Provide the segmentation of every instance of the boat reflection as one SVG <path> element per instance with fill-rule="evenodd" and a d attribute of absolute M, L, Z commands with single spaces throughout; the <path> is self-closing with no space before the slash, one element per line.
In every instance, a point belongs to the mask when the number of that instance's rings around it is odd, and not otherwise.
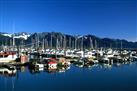
<path fill-rule="evenodd" d="M 25 72 L 27 69 L 27 67 L 25 66 L 16 66 L 17 71 L 20 72 Z"/>
<path fill-rule="evenodd" d="M 57 69 L 53 69 L 49 68 L 46 70 L 46 72 L 51 73 L 60 73 L 65 72 L 70 69 L 70 66 L 66 66 L 62 67 L 57 67 Z"/>
<path fill-rule="evenodd" d="M 75 63 L 74 65 L 77 67 L 83 68 L 87 68 L 92 69 L 96 67 L 98 67 L 102 69 L 103 68 L 107 69 L 111 69 L 112 68 L 112 64 L 103 63 L 97 64 L 85 64 L 87 65 L 80 63 Z"/>
<path fill-rule="evenodd" d="M 104 64 L 100 64 L 100 67 L 103 69 L 111 69 L 112 68 L 112 64 L 106 63 L 102 63 Z"/>
<path fill-rule="evenodd" d="M 64 66 L 60 67 L 62 66 L 56 67 L 52 67 L 48 66 L 50 67 L 42 67 L 40 68 L 36 67 L 32 68 L 28 67 L 30 73 L 32 74 L 36 74 L 41 72 L 54 73 L 60 73 L 65 72 L 70 69 L 70 66 Z"/>
<path fill-rule="evenodd" d="M 15 66 L 10 66 L 4 65 L 0 67 L 0 76 L 8 77 L 12 77 L 16 76 L 16 73 L 17 71 Z"/>
<path fill-rule="evenodd" d="M 132 61 L 120 63 L 119 62 L 115 63 L 98 63 L 94 64 L 89 62 L 79 61 L 75 61 L 77 62 L 74 62 L 69 65 L 57 65 L 56 63 L 52 62 L 48 63 L 48 64 L 46 67 L 45 64 L 39 63 L 38 63 L 34 66 L 26 65 L 28 66 L 20 66 L 6 65 L 0 66 L 0 76 L 3 77 L 3 76 L 6 77 L 16 77 L 14 76 L 18 77 L 20 73 L 28 71 L 29 73 L 33 75 L 34 74 L 40 74 L 42 72 L 49 73 L 47 74 L 54 73 L 61 73 L 65 72 L 71 68 L 74 68 L 70 66 L 74 66 L 80 68 L 88 68 L 89 70 L 93 70 L 97 68 L 98 69 L 107 69 L 111 70 L 113 68 L 117 68 L 125 66 L 129 66 L 133 64 L 136 64 L 137 62 L 130 62 Z"/>
<path fill-rule="evenodd" d="M 28 67 L 30 73 L 32 74 L 36 74 L 42 72 L 40 71 L 44 71 L 44 69 L 42 68 L 32 68 Z"/>
<path fill-rule="evenodd" d="M 109 69 L 109 70 L 114 67 L 118 67 L 127 66 L 125 65 L 129 66 L 135 63 L 137 63 L 137 62 L 131 62 L 131 61 L 120 63 L 121 62 L 109 63 L 105 63 L 91 64 L 93 63 L 89 64 L 91 63 L 86 63 L 83 61 L 77 61 L 72 64 L 75 66 L 81 68 L 87 68 L 92 69 L 97 67 L 101 69 Z"/>
<path fill-rule="evenodd" d="M 94 65 L 93 61 L 90 61 L 85 58 L 83 59 L 79 59 L 79 60 L 74 62 L 73 64 L 78 67 L 82 68 L 83 67 L 89 68 L 93 65 Z"/>

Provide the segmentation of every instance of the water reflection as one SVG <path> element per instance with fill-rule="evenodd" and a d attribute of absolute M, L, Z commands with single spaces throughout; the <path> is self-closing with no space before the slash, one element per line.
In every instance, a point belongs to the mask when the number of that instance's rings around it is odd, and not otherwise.
<path fill-rule="evenodd" d="M 87 68 L 92 69 L 97 67 L 101 69 L 110 69 L 114 67 L 118 67 L 116 68 L 121 67 L 125 65 L 126 66 L 127 65 L 128 66 L 132 65 L 131 66 L 134 64 L 137 64 L 137 63 L 135 60 L 134 62 L 128 61 L 129 62 L 118 63 L 120 62 L 112 63 L 105 63 L 91 64 L 85 64 L 82 62 L 74 62 L 73 66 L 74 64 L 76 67 L 83 68 Z"/>
<path fill-rule="evenodd" d="M 8 77 L 12 77 L 16 75 L 16 71 L 17 71 L 15 66 L 10 66 L 4 65 L 0 67 L 0 76 Z"/>
<path fill-rule="evenodd" d="M 110 64 L 108 63 L 92 64 L 85 64 L 81 62 L 75 62 L 73 63 L 72 63 L 68 66 L 64 66 L 60 67 L 62 66 L 56 68 L 46 67 L 40 67 L 42 68 L 35 67 L 31 68 L 30 66 L 7 66 L 5 65 L 0 67 L 0 76 L 7 77 L 15 77 L 18 73 L 27 72 L 25 71 L 29 70 L 30 74 L 38 74 L 42 72 L 51 73 L 61 73 L 66 72 L 66 71 L 71 69 L 71 65 L 75 66 L 79 68 L 86 68 L 90 69 L 90 70 L 98 67 L 100 69 L 110 69 L 114 67 L 122 67 L 124 65 L 131 66 L 129 65 L 136 64 L 137 62 L 133 62 L 117 63 Z"/>
<path fill-rule="evenodd" d="M 66 71 L 70 69 L 70 66 L 65 66 L 67 67 L 61 67 L 53 68 L 55 69 L 48 67 L 38 68 L 34 67 L 36 68 L 29 68 L 31 67 L 28 68 L 31 74 L 34 74 L 42 72 L 53 73 L 61 73 Z"/>
<path fill-rule="evenodd" d="M 137 68 L 137 63 L 136 61 L 134 62 L 117 63 L 109 64 L 105 63 L 93 64 L 89 64 L 75 63 L 75 62 L 70 64 L 70 66 L 59 66 L 56 68 L 46 67 L 40 68 L 36 67 L 32 68 L 29 66 L 4 66 L 0 67 L 0 91 L 27 91 L 27 90 L 31 91 L 35 91 L 42 90 L 42 89 L 50 91 L 54 91 L 57 89 L 61 90 L 59 91 L 64 91 L 64 89 L 70 89 L 70 91 L 74 90 L 78 87 L 82 88 L 84 89 L 76 89 L 80 91 L 80 90 L 84 91 L 88 89 L 95 91 L 102 91 L 101 87 L 102 88 L 106 89 L 107 88 L 112 88 L 116 91 L 120 90 L 123 91 L 127 91 L 124 89 L 128 86 L 131 87 L 135 89 L 135 84 L 137 83 L 135 78 L 137 75 L 135 74 L 136 66 Z M 68 87 L 72 87 L 72 89 L 70 88 Z M 110 85 L 108 84 L 111 84 L 111 87 Z M 113 84 L 114 87 L 112 87 Z M 107 89 L 107 90 L 108 91 L 110 90 Z M 57 73 L 62 73 L 60 74 Z M 55 85 L 54 87 L 52 86 Z"/>

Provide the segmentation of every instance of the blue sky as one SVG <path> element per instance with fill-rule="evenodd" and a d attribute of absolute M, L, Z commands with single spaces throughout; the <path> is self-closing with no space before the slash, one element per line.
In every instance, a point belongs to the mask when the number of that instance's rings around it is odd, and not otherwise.
<path fill-rule="evenodd" d="M 12 33 L 13 31 L 13 25 L 15 25 L 15 32 L 30 32 L 28 33 L 35 32 L 50 32 L 52 31 L 65 33 L 74 35 L 77 34 L 83 35 L 87 34 L 91 34 L 95 35 L 99 37 L 106 37 L 113 38 L 126 39 L 132 41 L 136 41 L 137 32 L 136 28 L 137 28 L 136 20 L 137 9 L 136 4 L 137 6 L 136 0 L 0 0 L 0 18 L 1 22 L 0 30 L 1 32 L 5 32 Z"/>

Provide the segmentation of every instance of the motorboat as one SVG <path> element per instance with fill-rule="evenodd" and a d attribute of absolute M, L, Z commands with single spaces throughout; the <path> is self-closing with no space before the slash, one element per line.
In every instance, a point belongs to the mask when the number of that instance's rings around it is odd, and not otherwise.
<path fill-rule="evenodd" d="M 8 51 L 10 52 L 0 52 L 0 63 L 8 63 L 14 61 L 18 58 L 17 55 L 17 53 L 12 51 Z"/>

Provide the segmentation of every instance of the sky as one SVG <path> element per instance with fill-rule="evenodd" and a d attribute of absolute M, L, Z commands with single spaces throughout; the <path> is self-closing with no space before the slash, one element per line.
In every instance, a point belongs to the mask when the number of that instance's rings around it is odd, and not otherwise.
<path fill-rule="evenodd" d="M 137 4 L 136 0 L 0 0 L 0 32 L 5 32 L 9 33 L 18 32 L 26 32 L 30 33 L 37 32 L 61 32 L 67 34 L 77 35 L 81 35 L 92 34 L 102 38 L 106 37 L 110 38 L 119 39 L 125 39 L 131 41 L 137 41 L 137 23 L 136 25 L 137 17 L 136 19 L 137 11 Z"/>

